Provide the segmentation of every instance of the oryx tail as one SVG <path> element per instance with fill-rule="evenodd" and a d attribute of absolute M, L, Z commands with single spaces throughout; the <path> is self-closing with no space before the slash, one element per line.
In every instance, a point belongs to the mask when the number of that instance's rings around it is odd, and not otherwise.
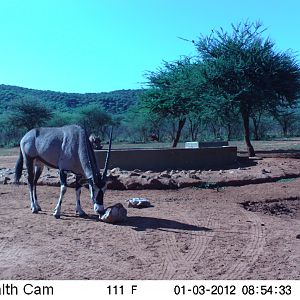
<path fill-rule="evenodd" d="M 16 161 L 15 172 L 15 183 L 19 183 L 19 181 L 22 175 L 23 165 L 24 160 L 23 157 L 22 151 L 20 150 L 19 156 L 17 162 Z"/>

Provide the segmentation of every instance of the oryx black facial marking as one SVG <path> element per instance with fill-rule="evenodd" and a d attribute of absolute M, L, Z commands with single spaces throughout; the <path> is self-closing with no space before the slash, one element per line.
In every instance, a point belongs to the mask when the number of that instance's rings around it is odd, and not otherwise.
<path fill-rule="evenodd" d="M 86 131 L 79 126 L 75 125 L 63 126 L 65 127 L 31 129 L 23 138 L 20 143 L 20 153 L 15 170 L 15 181 L 18 182 L 22 174 L 23 162 L 25 161 L 28 173 L 28 182 L 31 205 L 31 209 L 33 213 L 37 213 L 41 209 L 37 201 L 36 186 L 44 165 L 46 165 L 59 170 L 61 187 L 60 196 L 54 211 L 54 216 L 59 219 L 62 201 L 67 188 L 67 171 L 76 174 L 76 212 L 81 216 L 86 216 L 85 212 L 81 208 L 80 198 L 81 188 L 84 181 L 88 183 L 94 207 L 94 211 L 100 214 L 104 209 L 103 203 L 107 174 L 109 158 L 111 151 L 112 131 L 110 135 L 109 147 L 102 176 L 97 165 L 94 151 L 91 145 Z"/>

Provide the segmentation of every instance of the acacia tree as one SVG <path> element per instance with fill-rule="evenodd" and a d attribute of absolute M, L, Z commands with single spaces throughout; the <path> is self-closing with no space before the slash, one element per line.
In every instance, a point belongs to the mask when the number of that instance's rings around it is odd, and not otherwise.
<path fill-rule="evenodd" d="M 25 128 L 27 131 L 35 127 L 38 127 L 44 124 L 53 117 L 53 111 L 46 105 L 35 99 L 27 98 L 23 98 L 25 99 L 20 99 L 13 103 L 10 110 L 8 117 L 8 123 L 17 128 Z"/>
<path fill-rule="evenodd" d="M 295 124 L 299 119 L 294 110 L 288 109 L 286 109 L 286 110 L 274 112 L 273 115 L 274 119 L 278 122 L 282 130 L 283 137 L 288 137 L 288 134 L 292 129 Z"/>
<path fill-rule="evenodd" d="M 93 133 L 97 135 L 100 135 L 103 140 L 107 131 L 108 127 L 113 124 L 113 120 L 111 115 L 103 110 L 99 105 L 93 104 L 87 106 L 78 108 L 74 111 L 74 121 L 80 125 L 84 127 L 85 127 L 88 132 Z"/>
<path fill-rule="evenodd" d="M 189 134 L 190 138 L 192 141 L 196 141 L 198 138 L 199 133 L 204 129 L 206 125 L 204 123 L 205 120 L 202 115 L 198 114 L 199 113 L 190 112 L 187 119 L 188 119 L 189 129 Z"/>
<path fill-rule="evenodd" d="M 152 112 L 139 105 L 135 106 L 130 108 L 126 113 L 124 117 L 123 124 L 127 130 L 128 137 L 134 141 L 136 141 L 136 139 L 141 142 L 147 142 L 152 134 L 155 134 L 160 141 L 162 131 L 160 130 L 163 126 L 164 119 L 159 115 Z"/>
<path fill-rule="evenodd" d="M 196 111 L 200 109 L 200 98 L 197 91 L 199 91 L 201 87 L 201 78 L 199 70 L 200 65 L 191 62 L 189 58 L 184 58 L 184 59 L 171 63 L 165 62 L 163 68 L 161 68 L 156 72 L 151 72 L 147 74 L 149 88 L 145 90 L 141 97 L 142 105 L 154 113 L 164 117 L 170 117 L 177 120 L 177 127 L 175 136 L 172 143 L 172 147 L 176 147 L 179 141 L 182 130 L 186 122 L 187 117 L 190 111 Z"/>
<path fill-rule="evenodd" d="M 211 93 L 215 94 L 214 101 L 216 102 L 220 101 L 228 103 L 228 107 L 231 106 L 237 109 L 242 118 L 243 122 L 244 136 L 249 156 L 255 156 L 255 152 L 250 140 L 249 120 L 255 111 L 275 111 L 281 107 L 293 106 L 299 97 L 300 89 L 300 70 L 295 58 L 291 52 L 277 52 L 274 48 L 274 43 L 268 38 L 263 38 L 263 32 L 265 31 L 260 23 L 252 23 L 247 22 L 240 23 L 236 26 L 232 25 L 232 33 L 225 32 L 222 28 L 218 31 L 213 32 L 208 36 L 201 36 L 196 43 L 196 46 L 201 60 L 206 69 L 204 73 Z"/>

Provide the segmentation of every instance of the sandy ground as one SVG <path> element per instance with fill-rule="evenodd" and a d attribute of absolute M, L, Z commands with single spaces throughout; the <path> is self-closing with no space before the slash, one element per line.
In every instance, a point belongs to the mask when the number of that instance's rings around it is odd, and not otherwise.
<path fill-rule="evenodd" d="M 38 214 L 31 214 L 27 186 L 0 185 L 0 279 L 300 279 L 300 178 L 269 183 L 253 184 L 238 187 L 227 186 L 220 189 L 194 188 L 186 188 L 175 190 L 129 190 L 125 191 L 107 190 L 105 197 L 105 206 L 112 205 L 119 202 L 125 205 L 125 200 L 134 197 L 144 197 L 150 200 L 154 207 L 140 209 L 128 208 L 128 217 L 126 222 L 114 225 L 100 222 L 93 213 L 91 201 L 87 190 L 82 191 L 82 206 L 89 215 L 89 218 L 80 218 L 75 215 L 75 194 L 74 189 L 69 188 L 63 201 L 61 219 L 57 220 L 52 215 L 59 192 L 59 187 L 38 186 L 39 201 L 43 210 Z M 5 158 L 5 167 L 10 168 L 14 166 L 14 161 Z M 286 158 L 287 164 L 293 166 L 293 160 Z M 3 159 L 0 158 L 0 166 L 3 167 Z M 247 167 L 244 173 L 250 172 Z"/>

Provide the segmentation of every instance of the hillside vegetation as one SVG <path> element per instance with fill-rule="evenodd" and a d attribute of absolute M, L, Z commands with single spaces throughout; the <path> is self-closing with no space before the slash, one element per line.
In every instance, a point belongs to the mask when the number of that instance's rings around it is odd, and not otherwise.
<path fill-rule="evenodd" d="M 55 108 L 61 111 L 67 111 L 71 108 L 72 109 L 93 104 L 99 105 L 107 112 L 113 114 L 121 114 L 128 110 L 128 108 L 136 103 L 141 90 L 119 90 L 110 92 L 92 93 L 87 93 L 83 94 L 77 93 L 71 93 L 48 91 L 39 90 L 20 87 L 0 84 L 0 107 L 2 111 L 8 108 L 12 103 L 14 101 L 25 98 L 30 98 L 35 99 L 47 104 L 51 107 Z"/>

